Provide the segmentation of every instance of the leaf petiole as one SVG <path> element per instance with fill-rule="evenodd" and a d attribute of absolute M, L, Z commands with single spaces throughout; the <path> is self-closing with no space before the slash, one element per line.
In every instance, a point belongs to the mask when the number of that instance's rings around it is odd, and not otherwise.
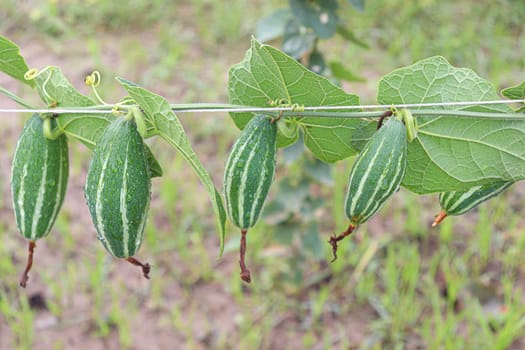
<path fill-rule="evenodd" d="M 30 104 L 18 96 L 13 93 L 9 91 L 4 88 L 0 87 L 0 94 L 1 94 L 9 98 L 18 104 L 26 108 L 31 109 L 35 109 Z"/>

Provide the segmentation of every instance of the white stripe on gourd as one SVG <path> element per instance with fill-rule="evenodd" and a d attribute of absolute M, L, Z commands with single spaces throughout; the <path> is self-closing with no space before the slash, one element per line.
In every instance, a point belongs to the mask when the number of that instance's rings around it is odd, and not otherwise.
<path fill-rule="evenodd" d="M 47 175 L 48 165 L 44 160 L 42 171 L 42 177 L 40 178 L 40 182 L 34 209 L 33 215 L 33 219 L 31 231 L 31 240 L 34 241 L 36 240 L 38 227 L 37 227 L 40 219 L 42 215 L 42 209 L 44 198 L 46 182 L 44 179 L 47 179 Z M 48 149 L 44 147 L 44 159 L 48 159 Z"/>
<path fill-rule="evenodd" d="M 28 238 L 24 233 L 25 232 L 25 211 L 24 207 L 25 193 L 25 181 L 28 173 L 28 169 L 29 163 L 23 164 L 22 173 L 20 182 L 20 186 L 18 190 L 18 199 L 14 203 L 13 207 L 15 208 L 15 219 L 17 223 L 19 231 L 27 238 L 31 239 L 31 233 Z M 17 153 L 15 153 L 14 159 L 17 159 Z M 15 196 L 15 193 L 13 193 L 13 200 Z M 13 172 L 13 179 L 15 175 Z"/>
<path fill-rule="evenodd" d="M 139 225 L 138 225 L 140 234 L 136 236 L 135 240 L 135 244 L 136 246 L 140 246 L 142 241 L 143 241 L 145 227 L 147 219 L 147 216 L 149 208 L 150 203 L 151 202 L 147 201 L 145 210 L 143 212 L 140 221 Z"/>
<path fill-rule="evenodd" d="M 103 219 L 103 205 L 102 196 L 104 192 L 104 187 L 105 173 L 109 160 L 112 145 L 111 143 L 110 148 L 106 153 L 103 161 L 102 166 L 100 173 L 98 177 L 98 185 L 96 193 L 95 202 L 95 209 L 94 216 L 92 212 L 92 216 L 97 232 L 97 238 L 104 243 L 103 244 L 108 251 L 115 257 L 115 254 L 111 242 L 107 241 L 103 233 L 105 232 L 104 224 Z M 94 180 L 97 180 L 96 176 Z M 89 178 L 89 171 L 88 176 Z"/>
<path fill-rule="evenodd" d="M 130 236 L 129 227 L 129 221 L 127 215 L 128 215 L 126 201 L 126 196 L 128 192 L 127 180 L 128 162 L 128 157 L 126 157 L 124 163 L 122 175 L 122 187 L 120 193 L 120 198 L 121 218 L 123 225 L 122 224 L 123 230 L 123 247 L 125 256 L 129 256 L 129 246 L 128 248 L 129 240 L 129 234 Z M 129 138 L 126 147 L 126 155 L 129 151 L 129 142 L 130 142 Z"/>

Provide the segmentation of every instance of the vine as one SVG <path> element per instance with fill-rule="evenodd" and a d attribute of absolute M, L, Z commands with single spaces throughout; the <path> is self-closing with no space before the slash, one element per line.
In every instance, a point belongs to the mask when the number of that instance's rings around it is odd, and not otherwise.
<path fill-rule="evenodd" d="M 105 128 L 116 118 L 126 114 L 134 120 L 142 138 L 160 137 L 181 154 L 204 184 L 213 207 L 220 240 L 220 255 L 224 247 L 226 216 L 222 196 L 213 183 L 209 174 L 195 153 L 175 112 L 180 113 L 220 111 L 228 113 L 240 130 L 258 113 L 269 115 L 278 123 L 277 148 L 292 146 L 300 139 L 315 158 L 326 163 L 333 163 L 359 154 L 378 126 L 375 121 L 398 113 L 407 130 L 407 166 L 401 185 L 410 191 L 420 194 L 451 191 L 465 191 L 473 187 L 498 182 L 515 182 L 525 178 L 525 82 L 500 92 L 510 100 L 501 100 L 492 84 L 469 69 L 452 67 L 443 57 L 432 57 L 393 71 L 382 78 L 379 84 L 377 98 L 378 105 L 361 106 L 358 95 L 349 94 L 326 78 L 308 70 L 294 59 L 277 49 L 254 40 L 244 59 L 230 68 L 228 86 L 229 104 L 170 104 L 165 98 L 123 78 L 115 78 L 128 94 L 115 104 L 107 104 L 96 91 L 101 78 L 97 71 L 86 77 L 85 83 L 91 87 L 94 99 L 78 92 L 56 66 L 29 70 L 16 45 L 7 39 L 0 37 L 0 70 L 35 88 L 46 108 L 34 108 L 10 91 L 0 87 L 0 92 L 22 106 L 24 111 L 39 113 L 45 118 L 53 115 L 57 128 L 51 131 L 49 122 L 45 127 L 45 137 L 52 139 L 63 133 L 93 150 Z M 162 169 L 147 145 L 145 151 L 151 177 L 162 176 Z M 352 232 L 352 226 L 341 234 L 330 239 L 335 253 L 338 241 Z"/>

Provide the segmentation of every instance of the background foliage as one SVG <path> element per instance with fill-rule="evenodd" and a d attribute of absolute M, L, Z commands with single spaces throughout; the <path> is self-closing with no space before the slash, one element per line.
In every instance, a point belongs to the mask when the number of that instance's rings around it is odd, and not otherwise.
<path fill-rule="evenodd" d="M 279 182 L 274 185 L 264 221 L 249 233 L 249 258 L 254 281 L 251 286 L 242 285 L 237 274 L 238 233 L 228 226 L 225 257 L 217 261 L 218 243 L 207 194 L 180 154 L 172 152 L 162 142 L 149 143 L 164 169 L 164 177 L 154 179 L 152 209 L 141 256 L 154 266 L 151 283 L 142 280 L 135 270 L 108 257 L 96 240 L 81 193 L 90 152 L 79 143 L 72 143 L 71 181 L 65 207 L 50 238 L 39 243 L 37 261 L 27 292 L 15 286 L 25 257 L 25 242 L 18 236 L 10 208 L 9 165 L 24 118 L 5 114 L 1 119 L 0 181 L 4 195 L 0 197 L 0 238 L 0 348 L 42 349 L 89 348 L 165 348 L 176 342 L 185 348 L 248 349 L 326 348 L 411 349 L 521 349 L 524 345 L 524 250 L 521 185 L 465 217 L 448 219 L 435 231 L 428 228 L 439 207 L 432 196 L 420 198 L 402 190 L 375 219 L 340 247 L 339 260 L 329 265 L 328 235 L 346 226 L 342 208 L 344 189 L 351 160 L 339 162 L 333 169 L 308 157 L 297 157 L 305 149 L 298 144 L 280 151 Z M 260 20 L 284 4 L 276 1 L 233 1 L 228 3 L 211 0 L 178 2 L 167 12 L 165 2 L 134 0 L 116 6 L 110 1 L 6 1 L 0 11 L 0 32 L 19 44 L 31 68 L 58 64 L 79 90 L 88 93 L 82 82 L 85 74 L 96 68 L 103 72 L 102 90 L 107 101 L 122 96 L 111 76 L 124 76 L 177 102 L 227 101 L 227 68 L 240 61 Z M 432 55 L 444 55 L 453 65 L 471 67 L 481 76 L 503 88 L 523 81 L 525 68 L 522 18 L 525 8 L 521 1 L 409 1 L 405 2 L 369 0 L 361 13 L 344 1 L 339 2 L 338 16 L 367 49 L 338 35 L 318 42 L 326 62 L 338 62 L 365 81 L 342 82 L 345 92 L 358 92 L 364 103 L 374 103 L 379 78 L 393 69 Z M 224 113 L 179 116 L 204 164 L 219 187 L 228 150 L 238 131 Z M 32 91 L 1 75 L 0 84 L 31 100 Z M 11 102 L 0 97 L 1 107 L 12 107 Z"/>

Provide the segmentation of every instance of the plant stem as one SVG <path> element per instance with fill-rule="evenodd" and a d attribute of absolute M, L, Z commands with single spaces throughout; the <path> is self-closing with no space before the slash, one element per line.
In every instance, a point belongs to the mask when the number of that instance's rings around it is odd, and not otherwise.
<path fill-rule="evenodd" d="M 434 222 L 432 223 L 432 227 L 436 227 L 442 221 L 447 217 L 447 214 L 443 211 L 436 216 Z"/>
<path fill-rule="evenodd" d="M 212 112 L 223 113 L 263 113 L 272 116 L 277 116 L 298 118 L 307 117 L 346 118 L 379 118 L 385 114 L 385 110 L 345 112 L 345 110 L 349 110 L 354 109 L 358 110 L 362 107 L 376 107 L 376 109 L 383 109 L 388 107 L 382 105 L 372 106 L 327 106 L 305 107 L 305 111 L 294 111 L 292 107 L 258 107 L 226 104 L 214 103 L 197 103 L 193 104 L 170 104 L 171 109 L 178 113 L 208 113 Z M 483 119 L 510 120 L 525 120 L 525 113 L 519 113 L 479 112 L 463 110 L 437 109 L 426 109 L 403 107 L 409 109 L 415 117 L 459 117 Z M 0 108 L 0 113 L 5 112 L 26 112 L 64 114 L 95 114 L 99 113 L 104 114 L 113 113 L 112 108 L 118 108 L 119 111 L 126 112 L 131 108 L 136 107 L 136 105 L 111 104 L 82 107 L 72 107 L 41 109 L 34 109 L 29 107 L 23 100 L 17 100 L 28 110 L 4 109 Z M 0 93 L 6 94 L 4 90 L 0 87 Z M 16 96 L 7 95 L 16 99 Z M 397 107 L 393 105 L 387 108 Z"/>
<path fill-rule="evenodd" d="M 28 274 L 32 267 L 33 261 L 33 257 L 34 249 L 36 245 L 35 241 L 30 241 L 28 247 L 28 258 L 27 262 L 26 267 L 20 279 L 19 284 L 21 287 L 26 288 L 27 282 L 29 278 Z"/>
<path fill-rule="evenodd" d="M 489 119 L 493 119 L 520 120 L 525 119 L 525 114 L 519 113 L 502 113 L 480 112 L 453 110 L 429 110 L 431 109 L 419 110 L 415 109 L 411 111 L 415 117 L 434 116 L 440 116 L 467 117 Z M 343 118 L 368 118 L 381 117 L 385 112 L 381 111 L 361 112 L 339 112 L 335 111 L 315 112 L 306 111 L 302 112 L 288 112 L 283 112 L 283 117 L 288 117 L 292 116 L 297 117 L 320 117 Z"/>
<path fill-rule="evenodd" d="M 33 109 L 33 107 L 29 105 L 29 103 L 25 101 L 24 100 L 13 93 L 1 87 L 0 88 L 0 94 L 2 94 L 9 98 L 18 104 L 24 107 L 29 109 Z"/>
<path fill-rule="evenodd" d="M 358 226 L 351 223 L 350 223 L 347 229 L 343 232 L 338 235 L 335 235 L 335 234 L 331 236 L 328 242 L 332 247 L 333 255 L 333 259 L 330 261 L 333 262 L 337 259 L 337 256 L 338 242 L 342 240 L 347 236 L 351 234 L 357 227 Z"/>
<path fill-rule="evenodd" d="M 242 280 L 248 283 L 252 282 L 251 281 L 251 277 L 250 272 L 247 268 L 245 264 L 246 241 L 247 230 L 243 229 L 244 230 L 241 230 L 240 253 L 240 259 L 239 263 L 240 265 L 241 271 L 240 275 Z"/>
<path fill-rule="evenodd" d="M 150 279 L 149 274 L 151 268 L 149 264 L 148 263 L 144 263 L 144 264 L 138 260 L 132 257 L 129 257 L 125 259 L 125 260 L 134 265 L 142 268 L 143 275 L 146 279 Z"/>
<path fill-rule="evenodd" d="M 221 103 L 190 103 L 188 104 L 169 104 L 173 111 L 187 110 L 189 111 L 195 109 L 229 109 L 238 108 L 241 106 L 237 105 Z M 250 106 L 245 106 L 248 107 Z"/>

